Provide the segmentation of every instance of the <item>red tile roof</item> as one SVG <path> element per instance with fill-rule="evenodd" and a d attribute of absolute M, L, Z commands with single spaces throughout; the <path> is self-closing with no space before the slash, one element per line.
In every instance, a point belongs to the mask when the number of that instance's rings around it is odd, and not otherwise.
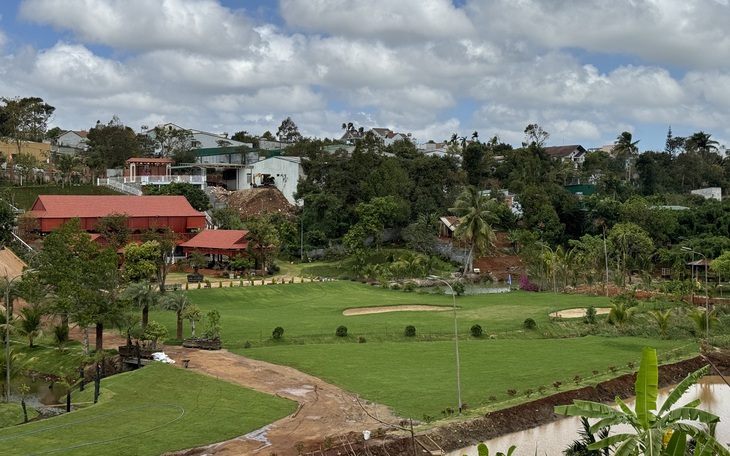
<path fill-rule="evenodd" d="M 234 250 L 245 250 L 249 242 L 244 238 L 248 234 L 248 230 L 209 230 L 200 231 L 195 237 L 180 245 L 184 248 L 191 249 L 211 249 Z"/>
<path fill-rule="evenodd" d="M 38 218 L 95 218 L 105 217 L 114 213 L 126 215 L 130 217 L 199 217 L 204 215 L 193 208 L 184 196 L 142 196 L 120 195 L 101 196 L 97 195 L 39 195 L 32 207 L 30 212 Z"/>

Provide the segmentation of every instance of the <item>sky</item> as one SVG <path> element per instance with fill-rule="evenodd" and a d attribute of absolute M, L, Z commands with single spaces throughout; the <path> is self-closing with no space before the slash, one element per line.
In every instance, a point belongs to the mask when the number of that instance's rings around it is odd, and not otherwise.
<path fill-rule="evenodd" d="M 580 145 L 591 148 L 613 143 L 622 131 L 631 132 L 641 151 L 663 150 L 669 127 L 675 137 L 703 131 L 723 145 L 730 145 L 730 7 L 727 0 L 278 0 L 1 0 L 0 5 L 0 98 L 38 96 L 57 108 L 51 125 L 66 130 L 87 130 L 116 116 L 136 131 L 170 121 L 185 128 L 218 133 L 244 131 L 259 135 L 268 130 L 275 134 L 282 120 L 290 116 L 305 137 L 341 137 L 343 122 L 360 128 L 386 127 L 412 136 L 418 143 L 447 140 L 454 134 L 470 137 L 476 130 L 483 141 L 496 135 L 503 142 L 519 147 L 527 124 L 538 124 L 551 135 L 546 145 Z"/>

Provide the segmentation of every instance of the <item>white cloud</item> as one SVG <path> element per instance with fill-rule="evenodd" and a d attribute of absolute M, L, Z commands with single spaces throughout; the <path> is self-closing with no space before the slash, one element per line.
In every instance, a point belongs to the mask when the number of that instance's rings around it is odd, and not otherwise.
<path fill-rule="evenodd" d="M 407 42 L 448 39 L 456 35 L 463 36 L 473 34 L 474 26 L 463 10 L 455 8 L 450 0 L 373 0 L 366 2 L 354 0 L 280 0 L 280 14 L 290 26 L 317 33 L 400 44 Z"/>
<path fill-rule="evenodd" d="M 26 20 L 50 25 L 57 29 L 72 31 L 82 42 L 106 45 L 116 49 L 131 51 L 142 51 L 152 49 L 179 49 L 204 54 L 225 54 L 246 52 L 250 46 L 256 46 L 259 41 L 257 33 L 253 30 L 251 21 L 241 13 L 221 6 L 218 2 L 211 0 L 188 1 L 184 0 L 65 0 L 61 2 L 54 0 L 24 0 L 19 7 L 19 16 Z"/>

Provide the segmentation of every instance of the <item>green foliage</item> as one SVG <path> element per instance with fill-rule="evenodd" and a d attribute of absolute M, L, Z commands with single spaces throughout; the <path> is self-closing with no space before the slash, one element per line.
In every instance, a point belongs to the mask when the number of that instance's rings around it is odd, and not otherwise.
<path fill-rule="evenodd" d="M 471 325 L 470 332 L 472 336 L 473 337 L 481 337 L 483 332 L 481 325 L 477 324 Z"/>
<path fill-rule="evenodd" d="M 169 337 L 169 332 L 165 326 L 153 320 L 148 323 L 141 337 L 142 340 L 149 341 L 151 342 L 151 347 L 153 350 L 157 348 L 157 341 L 163 341 Z"/>
<path fill-rule="evenodd" d="M 280 340 L 282 338 L 284 331 L 285 330 L 281 327 L 277 327 L 273 330 L 272 335 L 272 339 L 276 340 Z"/>
<path fill-rule="evenodd" d="M 615 454 L 628 454 L 684 455 L 688 436 L 694 438 L 700 446 L 715 454 L 730 456 L 730 452 L 707 431 L 707 426 L 713 427 L 719 420 L 717 416 L 696 408 L 699 403 L 699 399 L 680 407 L 673 408 L 676 403 L 696 381 L 708 372 L 708 365 L 691 374 L 675 387 L 659 409 L 657 404 L 658 390 L 658 366 L 656 350 L 644 347 L 640 368 L 637 373 L 635 385 L 636 405 L 633 411 L 617 397 L 618 410 L 600 403 L 579 400 L 575 400 L 572 405 L 555 407 L 555 413 L 597 419 L 590 429 L 593 434 L 602 428 L 619 424 L 629 424 L 635 432 L 612 435 L 586 446 L 591 451 L 615 446 Z M 662 437 L 671 430 L 672 435 L 668 443 L 664 444 Z"/>
<path fill-rule="evenodd" d="M 532 330 L 536 328 L 537 326 L 537 324 L 534 319 L 530 318 L 528 318 L 524 320 L 523 324 L 523 328 L 530 330 Z"/>
<path fill-rule="evenodd" d="M 199 211 L 206 211 L 210 206 L 209 198 L 206 193 L 199 186 L 184 182 L 173 182 L 167 185 L 149 186 L 145 186 L 145 194 L 150 195 L 175 195 L 184 196 L 193 208 Z"/>
<path fill-rule="evenodd" d="M 221 325 L 220 320 L 221 318 L 220 313 L 217 309 L 213 309 L 206 314 L 206 327 L 205 336 L 210 339 L 219 339 L 221 335 Z M 273 331 L 277 333 L 277 329 L 280 330 L 279 335 L 280 337 L 283 333 L 283 328 L 277 328 Z"/>
<path fill-rule="evenodd" d="M 338 326 L 335 333 L 337 337 L 347 337 L 348 333 L 347 327 L 342 325 Z"/>
<path fill-rule="evenodd" d="M 467 243 L 470 248 L 464 264 L 464 272 L 471 272 L 473 268 L 473 258 L 478 258 L 487 252 L 493 247 L 496 236 L 491 226 L 498 221 L 494 212 L 497 204 L 496 200 L 487 198 L 474 186 L 469 186 L 462 191 L 449 211 L 459 218 L 459 224 L 454 233 L 455 237 Z"/>
<path fill-rule="evenodd" d="M 411 325 L 407 325 L 404 330 L 404 336 L 407 337 L 415 337 L 416 335 L 416 330 L 415 326 Z"/>
<path fill-rule="evenodd" d="M 454 281 L 451 286 L 453 290 L 456 294 L 458 296 L 463 296 L 466 290 L 466 288 L 465 284 L 461 281 Z"/>
<path fill-rule="evenodd" d="M 586 312 L 584 318 L 584 322 L 587 324 L 592 324 L 592 325 L 597 323 L 597 312 L 595 308 L 596 307 L 590 306 L 586 308 Z"/>

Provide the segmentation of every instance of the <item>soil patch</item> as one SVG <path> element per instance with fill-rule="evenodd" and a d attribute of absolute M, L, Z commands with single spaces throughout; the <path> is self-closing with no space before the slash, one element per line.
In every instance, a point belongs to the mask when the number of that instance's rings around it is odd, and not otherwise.
<path fill-rule="evenodd" d="M 444 311 L 453 310 L 453 307 L 445 306 L 415 305 L 399 305 L 397 306 L 367 307 L 347 309 L 343 311 L 343 315 L 346 316 L 360 315 L 404 311 Z"/>
<path fill-rule="evenodd" d="M 577 308 L 575 309 L 567 309 L 555 312 L 548 314 L 553 318 L 576 318 L 585 317 L 587 308 Z M 596 314 L 599 315 L 604 315 L 610 313 L 611 308 L 595 308 Z"/>

